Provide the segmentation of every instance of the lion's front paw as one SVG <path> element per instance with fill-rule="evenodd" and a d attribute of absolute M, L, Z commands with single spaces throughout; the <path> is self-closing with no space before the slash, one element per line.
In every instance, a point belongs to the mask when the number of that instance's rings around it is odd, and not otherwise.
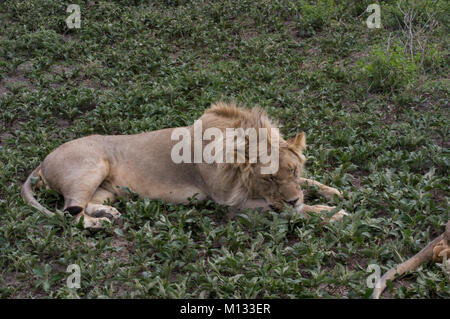
<path fill-rule="evenodd" d="M 338 190 L 334 188 L 330 187 L 327 187 L 327 188 L 323 190 L 323 195 L 326 199 L 331 201 L 334 197 L 334 195 L 335 195 L 342 199 L 343 197 L 342 193 Z"/>
<path fill-rule="evenodd" d="M 340 221 L 344 216 L 348 216 L 351 215 L 344 210 L 341 210 L 339 211 L 330 218 L 329 221 L 330 222 Z"/>

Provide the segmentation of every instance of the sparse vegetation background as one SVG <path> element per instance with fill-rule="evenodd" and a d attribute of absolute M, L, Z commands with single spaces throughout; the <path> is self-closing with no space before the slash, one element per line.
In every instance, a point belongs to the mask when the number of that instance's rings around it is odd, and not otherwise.
<path fill-rule="evenodd" d="M 381 1 L 381 29 L 368 29 L 366 6 L 377 1 L 287 0 L 192 1 L 188 0 L 144 1 L 133 0 L 89 1 L 13 0 L 0 2 L 0 298 L 85 298 L 116 297 L 132 298 L 368 298 L 372 290 L 366 284 L 368 264 L 377 264 L 384 271 L 411 256 L 442 231 L 449 218 L 449 24 L 450 1 Z M 48 218 L 23 203 L 19 189 L 26 177 L 58 144 L 90 134 L 128 134 L 192 124 L 211 103 L 220 99 L 235 100 L 249 106 L 258 104 L 282 125 L 281 131 L 287 138 L 302 130 L 307 133 L 307 175 L 343 191 L 346 199 L 335 203 L 353 215 L 334 225 L 323 225 L 319 219 L 282 218 L 275 212 L 246 211 L 231 217 L 224 208 L 210 202 L 182 206 L 136 198 L 122 199 L 113 205 L 123 213 L 123 225 L 92 233 L 74 226 L 71 216 Z M 428 263 L 391 284 L 383 296 L 398 298 L 450 298 L 449 275 L 441 264 Z M 65 22 L 67 6 L 73 3 L 81 6 L 81 29 L 68 29 Z M 75 291 L 66 287 L 66 267 L 77 263 L 81 269 L 81 288 Z M 61 208 L 61 196 L 43 189 L 36 191 L 40 201 L 51 209 Z M 323 199 L 310 197 L 309 202 L 323 203 Z"/>

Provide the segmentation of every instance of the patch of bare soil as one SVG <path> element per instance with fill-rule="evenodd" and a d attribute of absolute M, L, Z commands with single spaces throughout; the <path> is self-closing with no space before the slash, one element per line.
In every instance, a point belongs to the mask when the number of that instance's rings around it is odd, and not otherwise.
<path fill-rule="evenodd" d="M 9 91 L 11 87 L 15 87 L 22 86 L 26 87 L 30 89 L 34 89 L 35 88 L 28 79 L 26 79 L 21 73 L 13 75 L 7 77 L 1 81 L 0 82 L 0 95 L 1 95 Z"/>
<path fill-rule="evenodd" d="M 63 36 L 62 37 L 64 42 L 69 42 L 73 41 L 73 36 L 70 34 L 63 34 Z"/>
<path fill-rule="evenodd" d="M 255 30 L 245 30 L 240 32 L 240 36 L 242 40 L 247 41 L 253 38 L 258 36 L 260 34 Z"/>
<path fill-rule="evenodd" d="M 43 294 L 38 292 L 34 290 L 34 282 L 27 282 L 24 285 L 24 281 L 20 279 L 20 274 L 11 272 L 11 273 L 6 274 L 1 284 L 2 287 L 9 288 L 14 290 L 9 298 L 20 298 L 18 299 L 30 298 L 31 294 L 35 299 L 41 299 L 47 296 Z"/>
<path fill-rule="evenodd" d="M 102 257 L 108 259 L 114 257 L 121 261 L 120 262 L 125 264 L 128 263 L 130 253 L 132 253 L 134 249 L 134 246 L 132 242 L 130 242 L 123 238 L 119 236 L 115 236 L 111 241 L 111 245 L 110 246 L 112 249 L 106 252 L 101 255 Z"/>
<path fill-rule="evenodd" d="M 94 81 L 90 79 L 85 79 L 80 82 L 81 87 L 82 86 L 91 89 L 101 90 L 105 90 L 106 88 L 106 87 L 102 85 L 98 82 Z"/>
<path fill-rule="evenodd" d="M 398 290 L 397 289 L 403 286 L 409 289 L 414 281 L 410 280 L 404 278 L 402 279 L 398 279 L 394 281 L 393 282 L 393 290 L 392 294 L 387 287 L 387 290 L 386 288 L 381 297 L 381 298 L 386 299 L 393 299 L 395 298 L 395 294 L 394 292 Z"/>
<path fill-rule="evenodd" d="M 10 133 L 6 132 L 2 133 L 0 133 L 0 146 L 2 146 L 6 144 L 6 139 L 12 137 L 12 135 Z"/>
<path fill-rule="evenodd" d="M 443 148 L 449 149 L 450 147 L 450 140 L 445 139 L 441 136 L 437 134 L 436 133 L 432 139 L 435 144 Z"/>
<path fill-rule="evenodd" d="M 30 61 L 25 61 L 17 67 L 17 72 L 19 72 L 20 74 L 24 74 L 23 73 L 31 70 L 33 65 L 34 64 Z"/>
<path fill-rule="evenodd" d="M 398 120 L 397 114 L 397 110 L 394 104 L 388 103 L 387 105 L 382 108 L 376 110 L 375 113 L 380 116 L 381 121 L 387 125 L 391 125 L 393 123 Z"/>
<path fill-rule="evenodd" d="M 356 66 L 357 62 L 362 60 L 370 56 L 370 52 L 369 51 L 365 52 L 361 52 L 355 51 L 350 53 L 350 60 L 352 60 L 352 62 L 347 65 L 351 67 Z M 343 59 L 343 61 L 346 60 L 348 60 L 348 57 L 347 59 Z"/>
<path fill-rule="evenodd" d="M 180 55 L 182 54 L 183 50 L 174 45 L 172 46 L 173 52 L 169 54 L 169 57 L 174 60 L 177 60 Z"/>
<path fill-rule="evenodd" d="M 319 287 L 320 290 L 324 290 L 330 295 L 340 297 L 344 297 L 348 295 L 349 289 L 348 287 L 344 286 L 338 286 L 326 284 L 320 284 Z"/>
<path fill-rule="evenodd" d="M 8 76 L 1 81 L 0 82 L 0 96 L 9 91 L 13 87 L 23 86 L 31 89 L 35 88 L 29 80 L 24 76 L 26 71 L 30 70 L 32 66 L 32 62 L 26 61 L 18 66 L 15 73 Z"/>
<path fill-rule="evenodd" d="M 362 183 L 363 178 L 369 175 L 369 171 L 359 170 L 352 173 L 351 182 L 354 187 L 358 189 L 360 189 L 361 181 Z"/>
<path fill-rule="evenodd" d="M 0 146 L 2 146 L 6 144 L 6 139 L 11 137 L 14 136 L 10 133 L 19 127 L 20 122 L 17 120 L 7 123 L 1 123 L 0 121 L 0 125 L 3 125 L 3 127 L 5 130 L 4 132 L 0 133 Z"/>
<path fill-rule="evenodd" d="M 82 76 L 74 79 L 73 79 L 76 83 L 78 86 L 87 88 L 92 89 L 102 90 L 107 89 L 99 83 L 99 82 L 86 77 L 87 76 Z M 75 71 L 76 70 L 76 66 L 70 66 L 57 64 L 52 67 L 51 73 L 56 74 L 61 76 L 65 74 L 69 74 Z M 64 86 L 67 84 L 57 83 L 52 83 L 48 85 L 52 88 L 59 88 Z"/>
<path fill-rule="evenodd" d="M 70 127 L 72 124 L 67 120 L 58 118 L 57 120 L 57 124 L 59 128 L 64 129 Z"/>
<path fill-rule="evenodd" d="M 54 73 L 61 75 L 65 73 L 69 73 L 73 71 L 75 68 L 74 66 L 70 66 L 57 64 L 55 65 L 53 65 L 52 70 Z"/>
<path fill-rule="evenodd" d="M 7 92 L 8 92 L 8 91 L 4 85 L 3 86 L 1 81 L 0 83 L 0 97 Z"/>
<path fill-rule="evenodd" d="M 430 189 L 431 199 L 436 203 L 444 203 L 446 202 L 448 197 L 449 197 L 449 193 L 439 189 L 432 189 L 431 191 Z"/>

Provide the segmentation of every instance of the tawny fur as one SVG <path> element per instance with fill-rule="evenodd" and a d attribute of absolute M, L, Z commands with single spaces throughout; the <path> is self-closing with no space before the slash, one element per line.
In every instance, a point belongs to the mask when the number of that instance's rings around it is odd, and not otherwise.
<path fill-rule="evenodd" d="M 334 209 L 323 205 L 309 206 L 303 204 L 302 184 L 315 184 L 327 199 L 332 199 L 334 195 L 342 196 L 338 190 L 301 177 L 305 160 L 303 153 L 306 145 L 304 132 L 287 141 L 279 136 L 279 171 L 269 176 L 260 173 L 261 163 L 232 163 L 228 164 L 186 163 L 175 164 L 171 157 L 171 149 L 178 142 L 170 139 L 174 128 L 160 130 L 133 135 L 122 135 L 106 136 L 94 135 L 74 140 L 61 145 L 47 156 L 39 167 L 32 172 L 23 186 L 22 195 L 26 202 L 48 215 L 54 214 L 36 201 L 32 193 L 31 178 L 35 177 L 43 180 L 47 186 L 61 193 L 64 197 L 65 202 L 63 210 L 84 218 L 84 226 L 88 228 L 100 228 L 103 220 L 121 215 L 117 212 L 113 214 L 92 211 L 92 207 L 100 207 L 106 200 L 113 201 L 117 195 L 125 194 L 124 187 L 128 188 L 143 197 L 154 199 L 160 199 L 173 203 L 188 203 L 190 198 L 196 196 L 198 200 L 211 199 L 218 203 L 242 209 L 253 208 L 268 209 L 272 207 L 280 209 L 290 202 L 294 209 L 305 214 Z M 267 143 L 270 144 L 270 134 L 277 134 L 276 126 L 260 108 L 245 109 L 232 104 L 220 102 L 213 105 L 202 114 L 203 131 L 210 127 L 218 128 L 223 131 L 227 128 L 267 128 L 269 133 Z M 193 140 L 193 125 L 187 127 Z M 345 214 L 342 210 L 334 219 L 340 219 Z"/>

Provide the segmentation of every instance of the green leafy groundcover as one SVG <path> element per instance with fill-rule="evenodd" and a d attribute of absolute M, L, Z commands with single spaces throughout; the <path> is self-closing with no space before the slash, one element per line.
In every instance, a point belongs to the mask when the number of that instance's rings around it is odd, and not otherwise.
<path fill-rule="evenodd" d="M 448 25 L 444 17 L 428 39 L 433 53 L 425 69 L 414 65 L 393 41 L 390 49 L 385 48 L 389 38 L 402 37 L 401 20 L 395 19 L 395 1 L 382 1 L 382 29 L 369 29 L 366 25 L 368 1 L 260 1 L 250 0 L 228 1 L 71 1 L 81 7 L 81 29 L 68 29 L 65 20 L 68 16 L 65 1 L 30 0 L 1 2 L 0 7 L 0 213 L 0 297 L 7 298 L 129 297 L 142 298 L 367 298 L 369 294 L 367 265 L 379 265 L 382 272 L 413 255 L 442 231 L 449 217 L 449 134 Z M 47 218 L 22 202 L 19 185 L 49 152 L 65 141 L 91 134 L 128 134 L 191 124 L 211 103 L 222 99 L 261 107 L 280 123 L 285 138 L 304 130 L 307 135 L 307 176 L 342 190 L 346 198 L 336 202 L 352 216 L 332 225 L 322 225 L 319 219 L 282 218 L 275 212 L 246 211 L 230 217 L 225 208 L 209 202 L 183 206 L 136 198 L 122 199 L 113 205 L 123 213 L 123 225 L 92 233 L 75 226 L 70 216 Z M 450 298 L 449 274 L 441 264 L 427 263 L 391 284 L 384 296 L 399 298 Z M 81 287 L 75 291 L 66 287 L 67 266 L 76 263 L 81 269 Z M 42 189 L 36 195 L 48 209 L 61 208 L 61 195 Z M 309 203 L 325 203 L 325 198 L 311 197 Z M 445 1 L 438 1 L 437 11 L 448 9 Z"/>

